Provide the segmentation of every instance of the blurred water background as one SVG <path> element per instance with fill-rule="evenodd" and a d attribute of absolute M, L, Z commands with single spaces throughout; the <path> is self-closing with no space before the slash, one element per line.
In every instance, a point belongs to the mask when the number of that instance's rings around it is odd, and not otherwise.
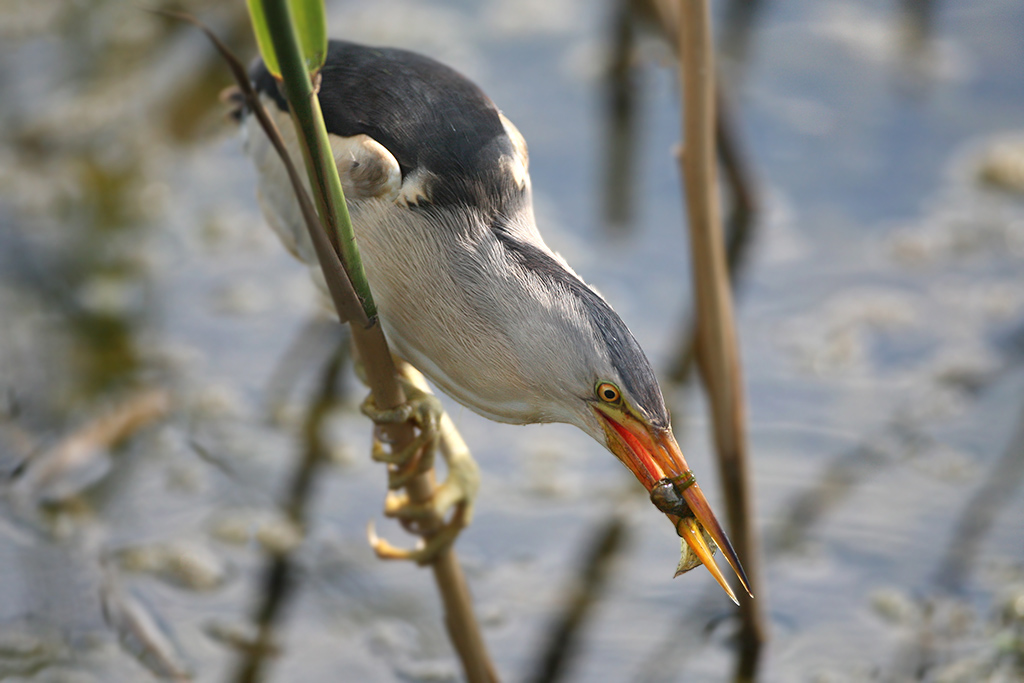
<path fill-rule="evenodd" d="M 255 178 L 217 93 L 229 83 L 226 71 L 198 31 L 145 12 L 135 2 L 3 0 L 0 14 L 0 679 L 46 681 L 234 680 L 248 656 L 272 556 L 288 551 L 295 573 L 266 662 L 268 681 L 458 681 L 429 572 L 375 560 L 364 538 L 368 518 L 397 542 L 402 531 L 380 517 L 385 472 L 368 458 L 369 425 L 355 410 L 364 392 L 344 366 L 345 336 L 323 313 L 304 269 L 287 255 L 263 223 L 254 199 Z M 757 188 L 760 209 L 736 289 L 772 638 L 763 658 L 759 681 L 1023 681 L 1024 669 L 1024 6 L 1020 2 L 720 0 L 714 4 L 723 78 L 739 142 Z M 667 49 L 650 33 L 638 32 L 630 73 L 636 117 L 633 211 L 625 226 L 606 226 L 604 177 L 609 144 L 606 77 L 619 4 L 584 0 L 340 0 L 328 3 L 332 36 L 421 50 L 477 80 L 528 140 L 538 220 L 547 240 L 622 313 L 658 368 L 669 368 L 688 331 L 690 275 L 674 146 L 679 138 L 678 86 Z M 484 471 L 476 519 L 458 543 L 494 659 L 506 680 L 537 680 L 578 588 L 592 588 L 559 681 L 725 681 L 734 669 L 734 609 L 705 571 L 672 580 L 678 549 L 674 533 L 612 456 L 572 428 L 497 425 L 448 404 Z M 692 385 L 666 386 L 684 453 L 720 509 L 704 404 Z M 308 497 L 309 534 L 300 540 L 282 512 L 296 461 L 312 447 L 327 458 Z M 254 52 L 242 3 L 184 2 L 247 60 Z"/>

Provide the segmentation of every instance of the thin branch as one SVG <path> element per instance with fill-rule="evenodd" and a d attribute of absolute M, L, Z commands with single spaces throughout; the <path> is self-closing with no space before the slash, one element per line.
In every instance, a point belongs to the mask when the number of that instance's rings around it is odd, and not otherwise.
<path fill-rule="evenodd" d="M 297 195 L 319 261 L 340 319 L 351 323 L 353 340 L 364 365 L 375 404 L 382 409 L 394 408 L 406 402 L 395 366 L 378 321 L 362 268 L 336 168 L 330 154 L 318 101 L 298 50 L 288 8 L 283 0 L 265 0 L 264 6 L 283 73 L 291 112 L 303 144 L 303 154 L 315 186 L 321 214 L 333 227 L 325 231 L 310 203 L 276 129 L 266 114 L 241 65 L 212 33 L 191 16 L 166 13 L 199 26 L 226 59 L 249 105 L 283 161 Z M 488 654 L 474 613 L 467 585 L 453 550 L 449 549 L 440 554 L 431 566 L 442 598 L 449 634 L 470 682 L 489 683 L 498 679 Z M 414 479 L 406 488 L 413 503 L 429 501 L 436 487 L 434 473 L 430 470 Z M 399 450 L 411 443 L 415 436 L 412 424 L 402 424 L 387 428 L 389 440 Z M 443 519 L 427 519 L 420 525 L 419 532 L 427 539 L 441 527 Z M 339 234 L 337 242 L 329 238 Z"/>
<path fill-rule="evenodd" d="M 988 475 L 974 493 L 961 513 L 952 533 L 935 580 L 939 588 L 949 593 L 961 592 L 973 567 L 980 557 L 979 548 L 985 540 L 999 513 L 1011 500 L 1024 481 L 1024 414 L 1019 418 L 1015 431 L 1003 455 L 990 470 Z"/>
<path fill-rule="evenodd" d="M 338 247 L 333 233 L 325 230 L 295 166 L 272 119 L 268 115 L 250 81 L 247 73 L 241 62 L 207 26 L 189 14 L 163 10 L 151 10 L 156 14 L 187 22 L 197 27 L 204 33 L 227 64 L 249 109 L 255 116 L 283 163 L 294 191 L 335 307 L 341 322 L 355 322 L 367 328 L 371 323 L 347 273 L 337 255 Z"/>
<path fill-rule="evenodd" d="M 728 277 L 734 292 L 739 285 L 757 222 L 759 202 L 752 176 L 741 148 L 739 137 L 729 111 L 728 103 L 720 84 L 716 84 L 716 143 L 724 180 L 728 183 L 732 199 L 730 215 L 727 220 L 726 241 L 726 257 Z M 690 374 L 697 348 L 697 332 L 695 324 L 690 324 L 681 337 L 681 344 L 668 370 L 668 380 L 678 385 L 684 383 Z"/>
<path fill-rule="evenodd" d="M 683 122 L 684 148 L 679 158 L 685 186 L 698 321 L 698 359 L 710 401 L 716 447 L 732 533 L 755 592 L 761 595 L 759 551 L 754 525 L 742 376 L 722 232 L 715 150 L 715 105 L 714 64 L 708 0 L 683 0 L 678 4 L 665 1 L 657 4 L 666 27 L 672 27 L 679 56 L 684 113 Z M 767 638 L 767 626 L 760 602 L 740 593 L 742 624 L 737 678 L 751 681 L 755 674 L 761 645 Z"/>
<path fill-rule="evenodd" d="M 314 196 L 321 220 L 329 235 L 336 236 L 337 241 L 332 243 L 364 308 L 367 317 L 373 319 L 377 313 L 362 263 L 318 99 L 303 57 L 287 0 L 261 0 L 276 55 L 281 68 L 283 88 L 311 184 L 315 188 Z"/>
<path fill-rule="evenodd" d="M 606 155 L 604 174 L 603 210 L 606 227 L 622 230 L 633 221 L 634 190 L 634 170 L 636 165 L 638 78 L 634 64 L 635 25 L 633 0 L 620 0 L 612 26 L 611 36 L 612 50 L 605 77 Z"/>

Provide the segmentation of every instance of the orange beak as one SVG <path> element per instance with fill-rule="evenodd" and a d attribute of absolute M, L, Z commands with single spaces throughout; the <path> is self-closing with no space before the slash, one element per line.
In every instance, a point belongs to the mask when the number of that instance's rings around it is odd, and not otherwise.
<path fill-rule="evenodd" d="M 608 447 L 634 474 L 649 492 L 659 488 L 653 500 L 668 487 L 668 497 L 672 504 L 658 503 L 681 537 L 735 603 L 737 601 L 734 592 L 713 559 L 713 550 L 705 540 L 703 530 L 721 550 L 746 592 L 753 597 L 743 568 L 727 536 L 716 518 L 688 466 L 671 430 L 651 428 L 643 421 L 622 409 L 612 408 L 602 404 L 595 404 L 595 410 L 606 434 Z"/>

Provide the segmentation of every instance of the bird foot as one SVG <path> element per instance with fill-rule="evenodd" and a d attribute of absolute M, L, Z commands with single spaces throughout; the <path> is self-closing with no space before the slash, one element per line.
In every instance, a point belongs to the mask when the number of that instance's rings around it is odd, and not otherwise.
<path fill-rule="evenodd" d="M 392 410 L 379 410 L 370 397 L 362 405 L 362 411 L 379 425 L 412 422 L 419 433 L 408 446 L 395 452 L 375 434 L 372 457 L 389 465 L 389 491 L 385 500 L 384 515 L 400 520 L 407 529 L 414 533 L 422 533 L 422 525 L 451 516 L 440 527 L 425 534 L 418 547 L 414 549 L 401 549 L 378 537 L 371 523 L 368 533 L 369 541 L 379 558 L 411 560 L 421 565 L 429 564 L 442 552 L 449 548 L 463 528 L 471 522 L 475 497 L 479 487 L 479 470 L 467 447 L 437 398 L 428 391 L 424 380 L 410 366 L 405 366 L 403 384 L 407 399 L 406 403 Z M 398 491 L 416 476 L 429 470 L 433 465 L 435 453 L 439 450 L 449 470 L 446 479 L 435 488 L 430 498 L 424 501 L 412 501 L 407 491 Z"/>
<path fill-rule="evenodd" d="M 421 566 L 432 564 L 440 554 L 449 549 L 456 539 L 463 528 L 469 523 L 465 521 L 467 506 L 459 506 L 448 523 L 444 524 L 439 530 L 429 536 L 422 537 L 415 548 L 407 549 L 398 547 L 379 537 L 376 533 L 373 521 L 369 522 L 367 530 L 368 541 L 378 558 L 388 560 L 402 560 L 414 562 Z"/>
<path fill-rule="evenodd" d="M 374 460 L 389 465 L 389 489 L 399 489 L 415 477 L 431 469 L 439 437 L 438 423 L 444 410 L 435 396 L 406 382 L 402 382 L 407 400 L 401 405 L 391 409 L 378 409 L 371 393 L 361 406 L 361 411 L 378 426 L 399 424 L 410 422 L 419 430 L 417 436 L 403 449 L 395 451 L 381 439 L 379 429 L 374 435 L 371 456 Z"/>

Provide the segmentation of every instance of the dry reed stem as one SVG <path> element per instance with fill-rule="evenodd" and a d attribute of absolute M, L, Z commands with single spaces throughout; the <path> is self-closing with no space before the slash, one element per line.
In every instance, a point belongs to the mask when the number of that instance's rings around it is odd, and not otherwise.
<path fill-rule="evenodd" d="M 49 453 L 66 452 L 82 452 L 98 449 L 112 448 L 156 420 L 166 415 L 171 407 L 171 397 L 165 389 L 153 388 L 140 391 L 120 401 L 115 407 L 94 419 L 57 444 Z"/>
<path fill-rule="evenodd" d="M 683 97 L 683 149 L 679 158 L 684 181 L 697 307 L 698 359 L 711 407 L 715 441 L 733 540 L 745 566 L 754 592 L 762 596 L 758 543 L 754 526 L 743 385 L 721 222 L 715 147 L 715 112 L 714 65 L 708 0 L 659 0 L 657 7 L 670 36 L 675 36 Z M 760 601 L 754 601 L 740 591 L 742 624 L 737 679 L 753 680 L 761 645 L 767 638 L 767 627 Z"/>
<path fill-rule="evenodd" d="M 728 102 L 720 85 L 716 85 L 715 115 L 717 152 L 724 178 L 733 194 L 732 211 L 727 221 L 726 240 L 727 273 L 734 291 L 739 281 L 757 222 L 760 201 L 741 147 L 738 132 L 731 118 Z M 697 331 L 694 325 L 682 334 L 680 346 L 668 370 L 669 381 L 680 384 L 688 378 L 693 364 L 697 346 Z"/>
<path fill-rule="evenodd" d="M 23 446 L 27 447 L 25 464 L 26 470 L 18 481 L 17 486 L 21 491 L 41 491 L 67 477 L 69 472 L 80 471 L 87 468 L 106 452 L 120 444 L 153 422 L 165 416 L 171 410 L 171 398 L 169 393 L 161 388 L 152 388 L 139 391 L 121 400 L 115 405 L 89 420 L 45 451 L 35 451 L 33 439 L 25 432 L 14 432 Z"/>
<path fill-rule="evenodd" d="M 486 648 L 473 608 L 472 601 L 461 567 L 453 550 L 450 546 L 438 554 L 431 565 L 445 611 L 445 622 L 450 638 L 462 661 L 467 678 L 472 683 L 491 683 L 499 680 Z M 377 407 L 384 411 L 405 403 L 405 397 L 398 379 L 398 370 L 389 351 L 380 324 L 367 328 L 351 325 L 354 343 L 366 370 L 366 378 Z M 424 503 L 430 500 L 436 488 L 434 469 L 430 469 L 408 483 L 406 490 L 412 503 Z M 412 425 L 406 423 L 387 427 L 389 438 L 395 451 L 408 448 L 415 435 Z M 442 526 L 443 521 L 434 517 L 420 522 L 420 531 L 426 540 Z"/>
<path fill-rule="evenodd" d="M 472 683 L 492 683 L 498 679 L 488 654 L 472 605 L 472 601 L 465 578 L 453 549 L 450 547 L 438 554 L 431 566 L 445 612 L 445 623 L 451 640 L 462 662 L 468 680 Z M 376 406 L 384 411 L 405 404 L 406 398 L 399 382 L 397 369 L 378 320 L 373 320 L 368 327 L 350 323 L 355 348 L 364 365 L 368 384 Z M 435 472 L 431 469 L 413 479 L 405 487 L 412 503 L 425 503 L 431 499 L 436 489 Z M 306 224 L 317 247 L 317 254 L 322 270 L 337 272 L 337 266 L 331 263 L 332 258 L 341 260 L 339 252 L 328 253 L 323 249 L 326 235 L 322 226 Z M 384 428 L 394 449 L 400 451 L 409 449 L 415 437 L 415 430 L 410 423 Z M 428 540 L 444 524 L 442 519 L 430 518 L 420 521 L 419 532 Z M 353 321 L 358 319 L 353 313 L 342 309 L 332 287 L 332 295 L 338 308 L 339 319 Z"/>
<path fill-rule="evenodd" d="M 399 383 L 397 371 L 379 322 L 373 319 L 366 325 L 356 323 L 367 320 L 344 269 L 336 246 L 312 211 L 289 155 L 285 152 L 278 133 L 263 108 L 239 62 L 211 31 L 191 16 L 177 13 L 160 12 L 196 25 L 204 32 L 227 62 L 250 107 L 281 157 L 297 194 L 310 235 L 340 320 L 349 321 L 354 344 L 364 365 L 368 384 L 377 407 L 386 410 L 402 405 L 407 400 Z M 431 566 L 442 599 L 446 627 L 470 683 L 495 683 L 498 679 L 484 642 L 472 605 L 472 601 L 465 578 L 453 549 L 449 548 L 438 554 Z M 429 501 L 436 487 L 433 469 L 413 479 L 405 488 L 413 504 Z M 386 431 L 396 451 L 406 449 L 415 437 L 414 427 L 409 423 L 387 427 Z M 439 529 L 444 521 L 435 518 L 421 521 L 420 528 L 426 538 Z"/>

